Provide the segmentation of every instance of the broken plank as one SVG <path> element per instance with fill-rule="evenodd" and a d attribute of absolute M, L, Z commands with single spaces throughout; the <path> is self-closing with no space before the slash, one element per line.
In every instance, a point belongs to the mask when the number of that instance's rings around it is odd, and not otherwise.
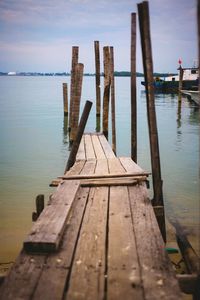
<path fill-rule="evenodd" d="M 107 299 L 139 299 L 143 299 L 142 280 L 141 281 L 140 268 L 135 241 L 134 233 L 130 209 L 128 192 L 127 187 L 111 187 L 110 190 L 109 219 L 108 248 L 107 286 Z"/>
<path fill-rule="evenodd" d="M 72 207 L 73 201 L 75 197 L 79 187 L 79 182 L 73 182 L 64 182 L 52 196 L 50 201 L 43 211 L 35 224 L 33 225 L 31 230 L 24 242 L 24 249 L 28 252 L 52 252 L 57 250 L 59 246 L 65 227 L 66 222 L 69 216 L 70 211 Z"/>
<path fill-rule="evenodd" d="M 108 190 L 107 186 L 102 188 L 91 188 L 88 202 L 82 225 L 72 268 L 68 291 L 65 299 L 82 299 L 84 300 L 103 299 L 104 293 L 105 258 L 105 250 L 106 232 L 107 216 L 108 194 Z"/>

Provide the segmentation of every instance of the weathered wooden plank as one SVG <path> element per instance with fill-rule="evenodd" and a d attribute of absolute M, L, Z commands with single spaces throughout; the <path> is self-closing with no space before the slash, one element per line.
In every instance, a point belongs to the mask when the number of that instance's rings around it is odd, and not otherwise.
<path fill-rule="evenodd" d="M 130 203 L 136 243 L 140 265 L 140 269 L 144 291 L 144 298 L 148 300 L 165 299 L 182 299 L 176 278 L 169 259 L 165 250 L 165 245 L 162 239 L 154 213 L 150 200 L 148 199 L 146 187 L 142 184 L 128 187 L 130 198 Z"/>
<path fill-rule="evenodd" d="M 65 227 L 66 222 L 69 216 L 70 211 L 72 207 L 73 201 L 78 190 L 79 186 L 79 181 L 64 182 L 52 196 L 49 205 L 47 205 L 43 211 L 35 224 L 33 225 L 31 230 L 24 242 L 24 250 L 31 252 L 52 252 L 57 250 L 61 240 Z"/>
<path fill-rule="evenodd" d="M 106 159 L 106 157 L 104 151 L 97 135 L 91 135 L 93 145 L 95 154 L 96 154 L 96 158 L 99 159 Z"/>
<path fill-rule="evenodd" d="M 106 158 L 115 158 L 115 156 L 114 152 L 113 152 L 111 147 L 106 139 L 104 135 L 98 135 L 98 137 L 99 139 L 105 154 Z"/>
<path fill-rule="evenodd" d="M 130 172 L 128 173 L 135 172 L 146 172 L 137 164 L 129 157 L 119 157 L 119 159 L 124 168 L 125 168 L 126 172 Z"/>
<path fill-rule="evenodd" d="M 96 161 L 95 159 L 91 159 L 91 160 L 86 161 L 84 166 L 79 176 L 82 177 L 85 175 L 86 177 L 89 176 L 93 176 L 88 174 L 93 174 L 95 170 L 96 165 Z"/>
<path fill-rule="evenodd" d="M 91 136 L 90 134 L 86 134 L 84 135 L 85 141 L 85 145 L 86 159 L 88 160 L 92 159 L 96 159 L 96 155 L 95 154 L 93 145 L 92 141 Z"/>
<path fill-rule="evenodd" d="M 145 180 L 144 177 L 131 178 L 126 177 L 124 177 L 119 178 L 114 178 L 106 179 L 108 178 L 94 179 L 89 179 L 83 180 L 80 182 L 80 186 L 84 187 L 89 187 L 112 186 L 127 186 L 139 183 L 140 181 L 144 181 Z"/>
<path fill-rule="evenodd" d="M 74 165 L 65 173 L 66 176 L 70 176 L 72 175 L 79 174 L 82 170 L 85 164 L 85 160 L 79 160 L 81 161 L 76 161 Z"/>
<path fill-rule="evenodd" d="M 125 173 L 125 169 L 122 165 L 119 159 L 115 157 L 115 158 L 108 159 L 108 165 L 110 173 Z"/>
<path fill-rule="evenodd" d="M 0 288 L 0 299 L 5 300 L 22 300 L 20 299 L 26 300 L 31 299 L 32 294 L 36 285 L 41 274 L 42 268 L 45 261 L 45 255 L 36 255 L 32 256 L 27 254 L 22 251 L 16 260 L 7 276 L 6 277 Z"/>
<path fill-rule="evenodd" d="M 129 199 L 127 187 L 111 187 L 110 190 L 109 219 L 108 253 L 107 288 L 107 295 L 108 299 L 143 299 L 142 283 L 140 273 L 140 269 L 134 235 L 134 233 L 129 203 Z"/>
<path fill-rule="evenodd" d="M 85 145 L 84 136 L 83 134 L 83 138 L 82 136 L 81 142 L 79 146 L 78 152 L 76 156 L 76 161 L 82 160 L 86 160 Z"/>
<path fill-rule="evenodd" d="M 63 297 L 70 272 L 70 268 L 72 264 L 73 260 L 73 256 L 76 246 L 77 241 L 82 223 L 82 221 L 89 193 L 89 188 L 80 188 L 77 193 L 75 200 L 75 204 L 72 211 L 71 215 L 67 223 L 67 228 L 63 236 L 63 240 L 60 248 L 58 253 L 52 254 L 48 256 L 46 260 L 36 288 L 35 287 L 34 294 L 32 300 L 41 300 L 45 299 L 52 300 L 58 300 L 63 299 Z"/>
<path fill-rule="evenodd" d="M 86 162 L 83 171 L 78 175 L 62 176 L 58 177 L 65 180 L 65 181 L 72 180 L 72 179 L 74 180 L 87 179 L 85 178 L 91 179 L 104 178 L 108 178 L 127 177 L 142 177 L 147 176 L 151 173 L 147 172 L 139 173 L 141 172 L 129 173 L 119 173 L 121 172 L 118 168 L 117 170 L 117 166 L 121 166 L 118 164 L 114 164 L 115 161 L 111 163 L 110 162 L 110 167 L 112 167 L 111 171 L 119 171 L 115 173 L 111 173 L 103 175 L 100 173 L 101 174 L 96 174 L 96 171 L 95 174 L 87 175 L 82 172 L 87 169 L 87 165 L 93 165 L 91 166 L 97 165 L 98 161 L 92 160 L 88 162 Z M 99 163 L 100 165 L 101 161 L 99 161 Z M 109 159 L 108 162 L 110 161 Z"/>
<path fill-rule="evenodd" d="M 109 171 L 108 168 L 108 163 L 107 159 L 98 159 L 96 163 L 95 174 L 95 175 L 99 175 L 102 174 L 103 176 L 107 175 Z"/>
<path fill-rule="evenodd" d="M 108 192 L 108 188 L 104 187 L 105 188 L 92 188 L 90 191 L 89 199 L 84 217 L 79 239 L 76 251 L 73 265 L 66 299 L 85 299 L 89 300 L 98 299 L 103 299 L 104 293 L 105 257 L 106 224 L 107 216 Z"/>

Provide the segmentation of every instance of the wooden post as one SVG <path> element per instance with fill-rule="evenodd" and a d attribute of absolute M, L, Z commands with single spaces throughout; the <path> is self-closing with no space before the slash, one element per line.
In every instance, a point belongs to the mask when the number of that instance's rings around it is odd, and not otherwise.
<path fill-rule="evenodd" d="M 184 71 L 181 65 L 180 64 L 179 71 L 179 94 L 182 89 L 182 84 Z"/>
<path fill-rule="evenodd" d="M 198 52 L 199 60 L 198 58 L 199 66 L 199 75 L 200 73 L 200 0 L 198 0 L 197 3 L 197 25 L 198 29 L 197 27 L 198 35 Z M 199 81 L 199 92 L 200 90 L 200 79 Z"/>
<path fill-rule="evenodd" d="M 99 41 L 94 41 L 95 59 L 95 70 L 96 88 L 96 131 L 99 132 L 100 132 L 100 128 L 101 112 L 101 95 L 100 78 L 100 56 L 99 45 Z"/>
<path fill-rule="evenodd" d="M 72 115 L 73 109 L 74 93 L 75 76 L 75 67 L 78 63 L 78 61 L 79 47 L 75 46 L 73 46 L 72 49 L 72 61 L 71 72 L 71 76 L 70 93 L 70 102 L 69 119 L 69 134 L 71 130 Z"/>
<path fill-rule="evenodd" d="M 73 165 L 75 161 L 77 152 L 79 147 L 82 136 L 85 128 L 90 111 L 92 106 L 92 102 L 88 101 L 87 100 L 82 114 L 78 128 L 78 130 L 75 141 L 73 143 L 72 147 L 64 173 L 66 173 Z"/>
<path fill-rule="evenodd" d="M 43 194 L 39 194 L 36 198 L 36 212 L 33 212 L 32 215 L 32 221 L 36 221 L 40 215 L 44 208 L 44 196 Z"/>
<path fill-rule="evenodd" d="M 159 148 L 157 126 L 156 120 L 155 101 L 154 99 L 153 70 L 152 54 L 151 45 L 150 30 L 149 11 L 148 2 L 144 1 L 138 5 L 139 19 L 140 30 L 142 50 L 144 71 L 146 87 L 147 112 L 148 118 L 149 136 L 150 140 L 151 160 L 152 169 L 153 187 L 154 194 L 152 202 L 153 206 L 163 206 L 163 210 L 164 208 L 163 195 L 161 174 L 160 161 Z M 162 215 L 157 217 L 158 224 L 164 241 L 166 241 L 166 234 L 165 221 L 164 210 Z"/>
<path fill-rule="evenodd" d="M 78 63 L 75 67 L 74 87 L 73 101 L 73 105 L 72 109 L 73 109 L 71 117 L 71 126 L 70 139 L 70 143 L 72 144 L 76 137 L 77 132 L 78 128 L 79 117 L 80 107 L 81 95 L 82 89 L 82 85 L 83 73 L 84 65 L 80 63 Z"/>
<path fill-rule="evenodd" d="M 131 16 L 131 156 L 133 160 L 133 161 L 137 162 L 137 107 L 136 88 L 136 13 L 132 13 Z"/>
<path fill-rule="evenodd" d="M 111 80 L 110 77 L 110 56 L 109 47 L 107 46 L 103 48 L 104 60 L 104 86 L 103 105 L 103 133 L 108 140 L 108 127 L 109 111 L 109 107 L 110 89 Z"/>
<path fill-rule="evenodd" d="M 67 83 L 63 83 L 63 98 L 64 112 L 64 116 L 68 116 L 68 90 Z"/>
<path fill-rule="evenodd" d="M 114 71 L 114 48 L 112 47 L 110 47 L 110 67 L 111 85 L 111 106 L 112 124 L 112 149 L 116 154 L 116 130 L 115 113 L 115 88 Z"/>

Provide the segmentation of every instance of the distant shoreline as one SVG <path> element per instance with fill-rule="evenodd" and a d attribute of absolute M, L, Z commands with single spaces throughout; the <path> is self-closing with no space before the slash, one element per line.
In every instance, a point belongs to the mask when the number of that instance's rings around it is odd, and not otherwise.
<path fill-rule="evenodd" d="M 18 76 L 68 76 L 72 75 L 70 73 L 62 72 L 49 73 L 47 72 L 44 73 L 40 72 L 0 72 L 0 76 L 11 76 L 9 77 Z M 128 71 L 115 71 L 114 74 L 115 77 L 130 77 L 131 75 L 132 74 Z M 176 75 L 178 74 L 170 73 L 153 73 L 154 77 L 166 77 L 170 75 Z M 144 74 L 142 73 L 137 72 L 136 75 L 136 77 L 144 77 Z M 89 76 L 93 77 L 96 75 L 92 73 L 85 73 L 84 76 Z M 102 74 L 101 72 L 101 76 L 104 76 L 103 72 Z"/>

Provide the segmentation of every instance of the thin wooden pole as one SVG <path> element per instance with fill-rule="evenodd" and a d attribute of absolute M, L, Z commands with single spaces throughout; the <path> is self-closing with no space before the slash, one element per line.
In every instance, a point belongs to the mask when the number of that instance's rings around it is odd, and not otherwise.
<path fill-rule="evenodd" d="M 197 27 L 198 35 L 198 52 L 199 60 L 198 58 L 199 66 L 199 75 L 200 73 L 200 0 L 198 0 L 197 3 L 197 25 L 198 29 Z M 199 81 L 199 92 L 200 90 L 200 79 Z"/>
<path fill-rule="evenodd" d="M 78 63 L 79 47 L 75 46 L 73 46 L 72 49 L 72 57 L 71 74 L 70 92 L 70 102 L 69 119 L 69 134 L 71 130 L 72 115 L 73 109 L 74 94 L 75 76 L 75 67 Z"/>
<path fill-rule="evenodd" d="M 164 208 L 163 196 L 162 185 L 161 172 L 160 161 L 159 148 L 157 127 L 155 105 L 154 94 L 154 90 L 153 81 L 154 83 L 153 74 L 153 66 L 151 44 L 150 30 L 149 9 L 148 2 L 144 1 L 138 5 L 139 19 L 140 30 L 142 50 L 144 71 L 146 86 L 147 113 L 148 117 L 149 136 L 150 140 L 151 160 L 152 169 L 153 187 L 154 194 L 152 202 L 153 206 L 163 206 L 163 210 Z M 165 219 L 164 212 L 162 216 L 157 216 L 158 225 L 162 234 L 163 240 L 166 241 L 166 236 Z"/>
<path fill-rule="evenodd" d="M 111 80 L 110 75 L 110 56 L 109 47 L 107 46 L 103 48 L 104 60 L 104 86 L 103 105 L 103 133 L 108 140 L 108 127 L 109 111 L 109 107 L 110 89 Z"/>
<path fill-rule="evenodd" d="M 184 71 L 181 65 L 180 64 L 179 71 L 179 94 L 182 89 L 183 81 L 183 77 Z"/>
<path fill-rule="evenodd" d="M 100 132 L 100 128 L 101 112 L 101 95 L 100 78 L 100 56 L 99 45 L 99 41 L 94 41 L 95 59 L 95 70 L 96 88 L 96 131 L 99 132 Z"/>
<path fill-rule="evenodd" d="M 116 127 L 115 110 L 115 87 L 114 70 L 114 48 L 112 47 L 110 47 L 110 66 L 111 84 L 111 106 L 112 124 L 112 149 L 116 154 Z"/>
<path fill-rule="evenodd" d="M 131 16 L 131 156 L 134 161 L 137 162 L 137 112 L 136 83 L 136 13 L 132 13 Z"/>
<path fill-rule="evenodd" d="M 63 83 L 63 100 L 64 112 L 64 116 L 68 116 L 68 90 L 67 83 Z"/>
<path fill-rule="evenodd" d="M 79 117 L 80 107 L 81 96 L 82 88 L 83 73 L 84 65 L 80 63 L 78 63 L 75 67 L 74 86 L 73 101 L 73 105 L 72 110 L 73 108 L 71 119 L 71 126 L 70 139 L 70 143 L 73 143 L 74 139 L 75 140 L 78 128 Z"/>
<path fill-rule="evenodd" d="M 80 121 L 78 128 L 78 132 L 77 133 L 76 138 L 72 146 L 72 147 L 64 173 L 66 173 L 73 165 L 75 161 L 78 150 L 81 140 L 88 118 L 92 106 L 92 102 L 88 101 L 86 101 L 82 115 Z"/>

